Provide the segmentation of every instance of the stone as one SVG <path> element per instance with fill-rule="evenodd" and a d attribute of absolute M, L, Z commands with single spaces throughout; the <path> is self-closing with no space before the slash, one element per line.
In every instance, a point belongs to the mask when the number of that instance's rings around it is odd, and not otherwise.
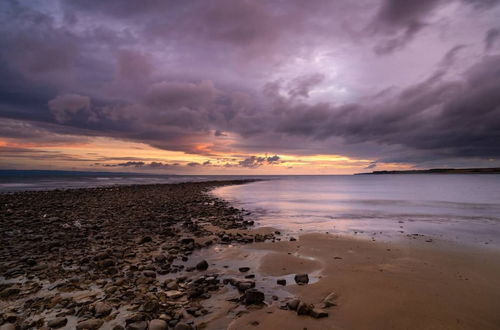
<path fill-rule="evenodd" d="M 149 330 L 166 330 L 168 329 L 168 325 L 167 324 L 164 320 L 158 319 L 154 319 L 150 321 L 148 327 Z"/>
<path fill-rule="evenodd" d="M 286 283 L 286 279 L 278 279 L 277 282 L 278 286 L 279 285 L 285 286 L 287 282 Z"/>
<path fill-rule="evenodd" d="M 196 266 L 196 269 L 199 271 L 203 271 L 208 269 L 208 265 L 209 266 L 207 261 L 205 260 L 200 261 Z"/>
<path fill-rule="evenodd" d="M 299 305 L 301 301 L 298 299 L 294 299 L 286 303 L 288 309 L 293 310 L 297 310 L 297 308 Z"/>
<path fill-rule="evenodd" d="M 97 317 L 104 317 L 110 314 L 112 310 L 112 307 L 108 304 L 104 302 L 97 302 L 94 307 L 95 315 Z"/>
<path fill-rule="evenodd" d="M 262 304 L 264 301 L 265 296 L 263 292 L 259 291 L 256 289 L 248 289 L 243 296 L 243 302 L 248 305 L 249 305 L 256 304 L 254 305 Z"/>
<path fill-rule="evenodd" d="M 323 305 L 325 308 L 328 307 L 336 306 L 336 301 L 338 297 L 338 296 L 335 292 L 331 292 L 323 301 Z"/>
<path fill-rule="evenodd" d="M 7 298 L 16 295 L 20 293 L 20 289 L 16 288 L 6 288 L 0 292 L 0 297 L 5 298 Z"/>
<path fill-rule="evenodd" d="M 240 267 L 239 270 L 241 272 L 248 272 L 250 269 L 250 267 Z"/>
<path fill-rule="evenodd" d="M 127 325 L 126 330 L 146 330 L 148 325 L 149 324 L 145 321 L 136 321 L 138 322 L 134 322 Z"/>
<path fill-rule="evenodd" d="M 56 328 L 54 329 L 60 328 L 66 325 L 67 323 L 67 319 L 64 317 L 60 317 L 51 320 L 47 322 L 47 325 L 51 328 Z"/>
<path fill-rule="evenodd" d="M 307 315 L 312 311 L 313 307 L 313 306 L 301 301 L 298 305 L 296 310 L 298 315 Z"/>
<path fill-rule="evenodd" d="M 309 315 L 315 318 L 319 318 L 328 317 L 329 314 L 325 310 L 317 308 L 312 308 L 314 309 L 310 310 Z"/>
<path fill-rule="evenodd" d="M 181 323 L 177 323 L 177 324 L 174 328 L 174 330 L 192 330 L 193 328 L 193 327 L 185 323 L 179 322 Z"/>
<path fill-rule="evenodd" d="M 79 330 L 95 330 L 100 328 L 104 323 L 104 321 L 99 319 L 90 319 L 88 320 L 87 320 L 80 322 L 76 325 L 76 329 Z"/>
<path fill-rule="evenodd" d="M 0 325 L 0 330 L 16 330 L 16 328 L 15 324 L 11 323 L 6 323 L 1 326 Z"/>
<path fill-rule="evenodd" d="M 242 291 L 246 291 L 247 290 L 255 287 L 255 282 L 253 281 L 238 281 L 236 285 L 238 289 Z"/>
<path fill-rule="evenodd" d="M 181 297 L 185 294 L 183 292 L 176 290 L 168 290 L 170 291 L 166 291 L 165 293 L 167 297 L 168 298 L 172 299 L 176 299 Z"/>
<path fill-rule="evenodd" d="M 296 274 L 294 278 L 296 283 L 299 285 L 303 285 L 309 283 L 309 279 L 308 274 Z"/>
<path fill-rule="evenodd" d="M 141 238 L 138 243 L 141 244 L 148 243 L 146 242 L 151 242 L 152 240 L 153 239 L 149 236 L 145 236 Z"/>

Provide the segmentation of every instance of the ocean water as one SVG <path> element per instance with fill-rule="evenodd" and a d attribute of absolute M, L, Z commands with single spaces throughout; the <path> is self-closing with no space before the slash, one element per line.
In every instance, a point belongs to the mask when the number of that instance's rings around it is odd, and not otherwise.
<path fill-rule="evenodd" d="M 219 197 L 226 199 L 252 212 L 259 226 L 270 226 L 294 233 L 307 232 L 325 232 L 364 236 L 374 239 L 395 240 L 416 238 L 425 240 L 436 238 L 470 244 L 500 248 L 500 175 L 477 175 L 418 174 L 416 175 L 369 175 L 347 176 L 310 176 L 286 177 L 236 186 L 227 186 L 216 189 L 213 193 Z M 413 234 L 425 235 L 419 237 Z"/>
<path fill-rule="evenodd" d="M 269 177 L 255 176 L 230 176 L 200 175 L 149 175 L 128 173 L 84 172 L 62 171 L 30 171 L 0 170 L 0 193 L 43 190 L 82 188 L 121 185 L 150 184 L 158 184 L 188 182 L 196 182 L 216 180 L 260 179 Z"/>

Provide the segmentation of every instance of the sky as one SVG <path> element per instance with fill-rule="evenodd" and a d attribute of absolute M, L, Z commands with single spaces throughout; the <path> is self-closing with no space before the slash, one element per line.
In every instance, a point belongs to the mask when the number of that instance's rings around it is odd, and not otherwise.
<path fill-rule="evenodd" d="M 0 8 L 0 169 L 52 169 L 182 174 L 346 174 L 376 170 L 413 169 L 444 167 L 500 167 L 500 0 L 285 0 L 185 0 L 106 1 L 98 0 L 1 0 Z"/>

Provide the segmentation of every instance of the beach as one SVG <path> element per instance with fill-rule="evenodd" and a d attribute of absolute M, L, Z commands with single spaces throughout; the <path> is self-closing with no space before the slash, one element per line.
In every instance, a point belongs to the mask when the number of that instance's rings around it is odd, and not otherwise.
<path fill-rule="evenodd" d="M 434 237 L 406 234 L 399 240 L 386 240 L 322 230 L 302 232 L 267 226 L 254 226 L 259 217 L 247 209 L 219 198 L 213 191 L 243 185 L 252 186 L 251 181 L 238 180 L 172 184 L 142 185 L 0 194 L 0 291 L 1 329 L 221 329 L 499 329 L 500 319 L 496 305 L 500 298 L 500 255 L 497 250 L 462 244 Z"/>

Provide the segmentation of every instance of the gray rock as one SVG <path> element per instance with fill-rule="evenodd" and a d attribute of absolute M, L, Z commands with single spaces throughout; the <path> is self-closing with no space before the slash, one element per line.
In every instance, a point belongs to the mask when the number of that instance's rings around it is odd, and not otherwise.
<path fill-rule="evenodd" d="M 67 323 L 67 319 L 64 317 L 60 317 L 51 320 L 47 322 L 47 325 L 52 328 L 60 328 L 66 325 Z"/>
<path fill-rule="evenodd" d="M 299 285 L 303 285 L 309 283 L 309 279 L 308 274 L 296 274 L 294 278 L 296 283 Z"/>
<path fill-rule="evenodd" d="M 154 319 L 149 322 L 148 330 L 166 330 L 168 329 L 168 325 L 167 324 L 164 320 L 158 319 Z"/>

